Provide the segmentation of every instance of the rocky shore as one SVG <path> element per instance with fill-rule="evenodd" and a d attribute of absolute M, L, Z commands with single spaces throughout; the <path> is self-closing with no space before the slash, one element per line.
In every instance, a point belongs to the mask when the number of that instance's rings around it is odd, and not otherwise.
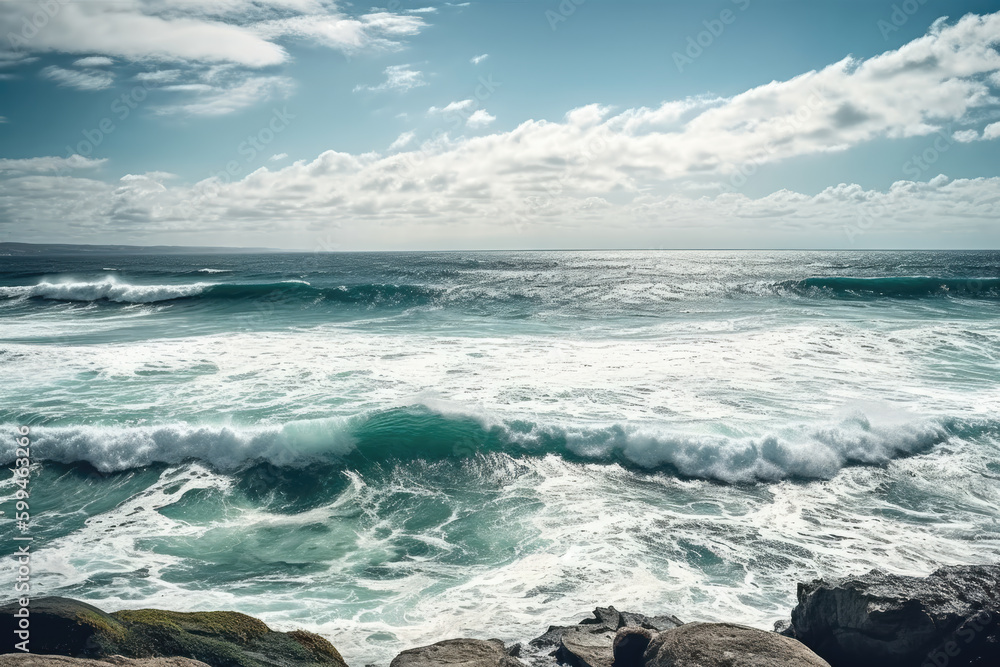
<path fill-rule="evenodd" d="M 887 665 L 903 667 L 991 667 L 1000 664 L 1000 565 L 945 567 L 926 577 L 897 576 L 875 570 L 864 575 L 798 584 L 798 602 L 788 620 L 767 631 L 729 623 L 683 622 L 673 614 L 650 616 L 603 607 L 573 626 L 553 626 L 534 640 L 509 646 L 496 639 L 455 638 L 401 652 L 388 667 L 537 667 L 560 664 L 575 667 L 870 667 Z M 304 631 L 275 632 L 260 620 L 234 612 L 183 613 L 158 610 L 106 612 L 85 603 L 65 598 L 50 597 L 30 601 L 30 653 L 17 652 L 0 655 L 0 667 L 347 667 L 336 648 L 321 636 Z M 12 615 L 20 607 L 14 602 L 0 609 L 0 630 L 6 638 L 15 638 L 19 620 Z M 17 639 L 8 639 L 9 651 Z"/>

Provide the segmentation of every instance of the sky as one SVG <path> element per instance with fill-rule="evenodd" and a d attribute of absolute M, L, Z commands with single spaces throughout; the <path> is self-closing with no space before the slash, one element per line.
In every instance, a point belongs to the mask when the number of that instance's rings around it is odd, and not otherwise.
<path fill-rule="evenodd" d="M 320 0 L 0 0 L 0 241 L 30 242 L 252 246 L 307 250 L 619 248 L 1000 248 L 1000 0 L 709 0 L 694 2 L 611 0 L 485 0 L 465 2 L 390 0 L 381 7 Z"/>

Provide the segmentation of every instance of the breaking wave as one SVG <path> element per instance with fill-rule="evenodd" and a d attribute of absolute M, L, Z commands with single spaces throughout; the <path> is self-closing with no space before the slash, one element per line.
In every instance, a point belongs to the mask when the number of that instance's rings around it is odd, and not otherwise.
<path fill-rule="evenodd" d="M 893 459 L 922 453 L 976 426 L 937 422 L 876 424 L 861 415 L 829 425 L 787 427 L 754 438 L 686 434 L 659 428 L 619 424 L 577 427 L 516 421 L 487 424 L 467 416 L 442 415 L 420 406 L 379 411 L 351 418 L 331 418 L 293 422 L 271 426 L 243 427 L 177 424 L 142 427 L 97 426 L 35 427 L 31 433 L 34 457 L 66 464 L 85 462 L 106 473 L 160 464 L 177 464 L 190 459 L 201 460 L 221 471 L 235 472 L 248 463 L 263 461 L 280 466 L 301 466 L 319 460 L 342 461 L 344 466 L 360 469 L 393 461 L 461 459 L 498 454 L 533 457 L 555 455 L 582 463 L 606 463 L 728 483 L 769 482 L 791 479 L 829 479 L 847 465 L 882 465 Z"/>

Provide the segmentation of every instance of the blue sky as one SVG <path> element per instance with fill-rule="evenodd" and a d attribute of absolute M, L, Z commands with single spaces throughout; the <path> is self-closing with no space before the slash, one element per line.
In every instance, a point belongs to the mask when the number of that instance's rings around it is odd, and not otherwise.
<path fill-rule="evenodd" d="M 1000 103 L 1000 2 L 925 2 L 722 0 L 696 3 L 589 0 L 447 3 L 394 1 L 384 8 L 316 0 L 122 0 L 115 2 L 42 0 L 0 6 L 0 221 L 0 241 L 257 245 L 306 249 L 616 247 L 996 247 L 1000 244 Z"/>

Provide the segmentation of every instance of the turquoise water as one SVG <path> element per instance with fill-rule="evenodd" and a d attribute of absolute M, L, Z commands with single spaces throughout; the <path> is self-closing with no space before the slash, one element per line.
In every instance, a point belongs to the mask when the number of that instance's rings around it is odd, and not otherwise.
<path fill-rule="evenodd" d="M 5 456 L 12 462 L 14 427 L 30 424 L 36 460 L 32 482 L 35 594 L 66 594 L 108 608 L 234 609 L 262 617 L 275 628 L 307 627 L 332 639 L 351 664 L 386 664 L 399 650 L 458 634 L 521 641 L 541 634 L 549 624 L 578 620 L 596 605 L 675 614 L 686 620 L 732 620 L 765 627 L 789 614 L 798 580 L 878 568 L 923 574 L 940 564 L 994 561 L 1000 546 L 1000 331 L 1000 252 L 536 252 L 486 253 L 0 257 L 0 421 L 11 437 Z M 15 533 L 7 505 L 0 526 L 7 539 Z"/>

